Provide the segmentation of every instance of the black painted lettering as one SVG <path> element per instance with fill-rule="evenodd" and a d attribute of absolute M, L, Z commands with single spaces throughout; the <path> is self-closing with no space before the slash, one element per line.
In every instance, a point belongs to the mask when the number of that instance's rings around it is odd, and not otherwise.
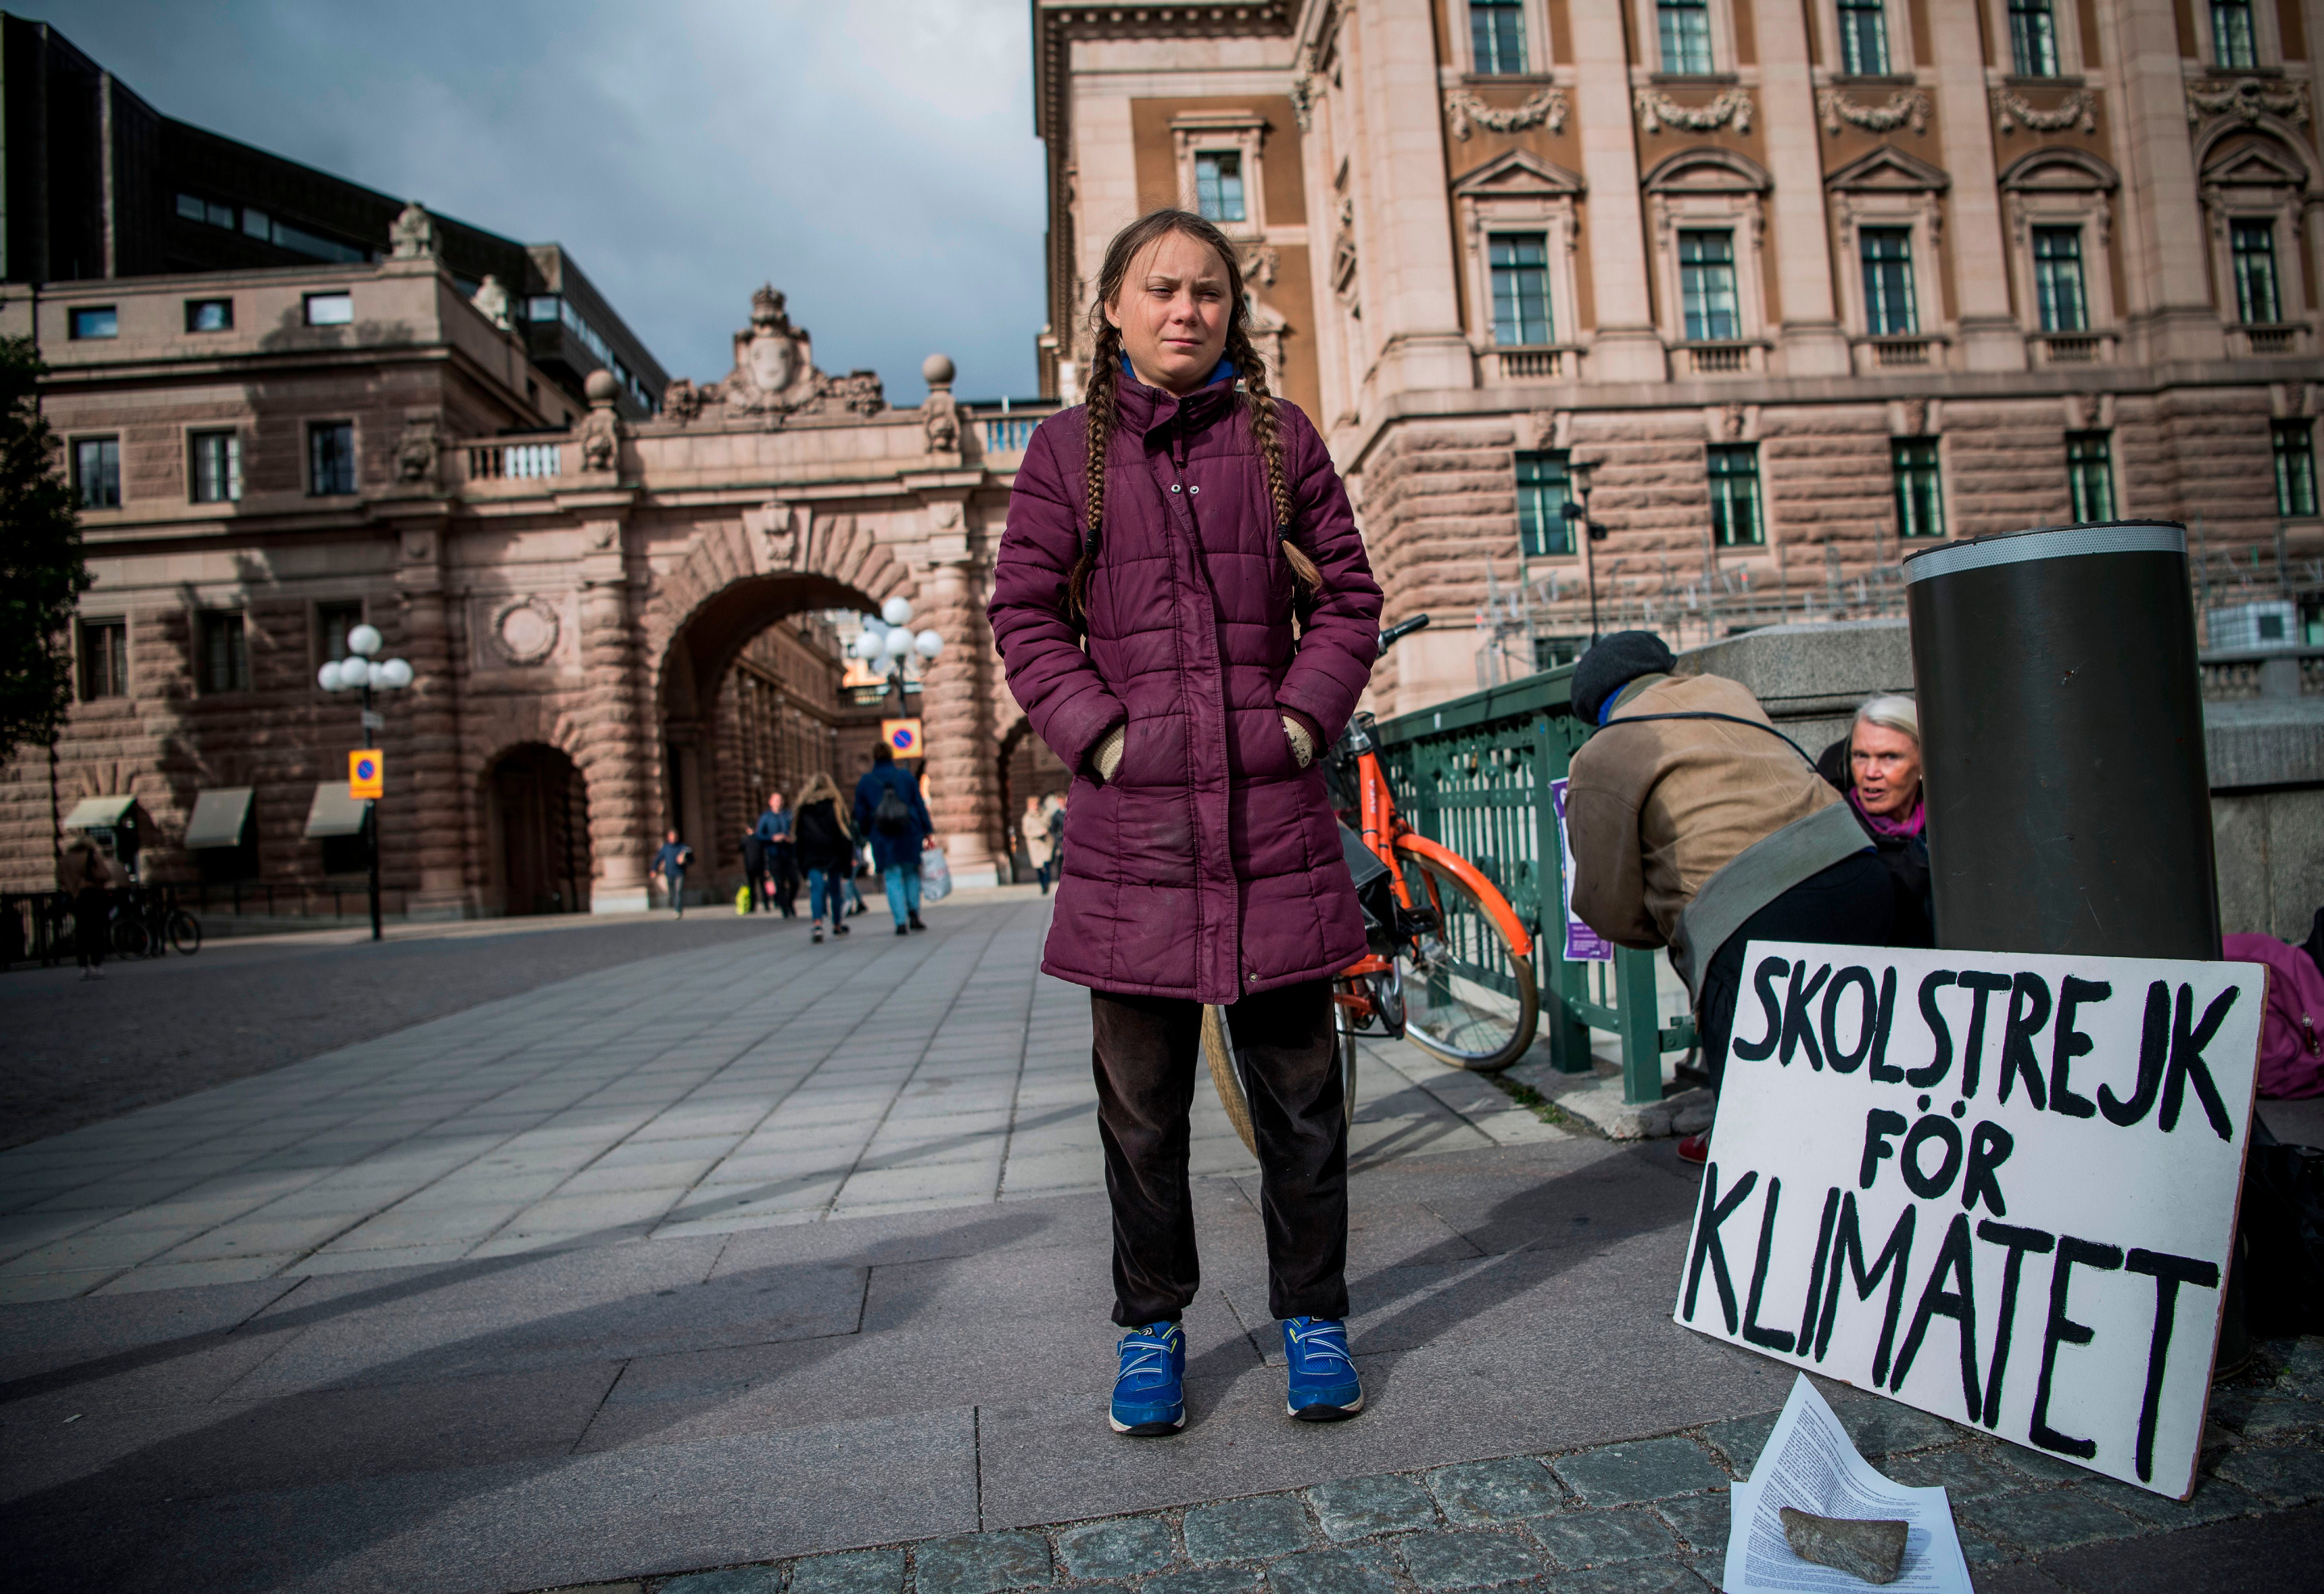
<path fill-rule="evenodd" d="M 1895 1147 L 1888 1144 L 1889 1138 L 1904 1134 L 1909 1122 L 1902 1114 L 1888 1110 L 1876 1109 L 1868 1113 L 1865 1139 L 1859 1166 L 1859 1189 L 1869 1190 L 1875 1183 L 1880 1160 L 1895 1155 Z"/>
<path fill-rule="evenodd" d="M 2134 1093 L 2127 1101 L 2116 1096 L 2109 1086 L 2101 1083 L 2098 1092 L 2099 1108 L 2108 1121 L 2118 1127 L 2131 1127 L 2144 1118 L 2157 1100 L 2169 1052 L 2171 1024 L 2171 999 L 2166 981 L 2152 982 L 2146 1000 L 2137 1077 Z"/>
<path fill-rule="evenodd" d="M 1827 1260 L 1841 1194 L 1840 1189 L 1835 1186 L 1829 1189 L 1823 1206 L 1801 1324 L 1795 1341 L 1796 1351 L 1805 1355 L 1812 1341 L 1817 1323 Z"/>
<path fill-rule="evenodd" d="M 2135 1248 L 2129 1251 L 2125 1266 L 2127 1271 L 2153 1277 L 2156 1285 L 2156 1312 L 2144 1383 L 2135 1457 L 2137 1474 L 2142 1482 L 2151 1481 L 2154 1433 L 2173 1327 L 2178 1290 L 2182 1283 L 2217 1290 L 2221 1276 L 2218 1265 L 2198 1259 Z"/>
<path fill-rule="evenodd" d="M 1898 978 L 1896 970 L 1893 966 L 1884 971 L 1868 1077 L 1875 1083 L 1903 1083 L 1905 1072 L 1886 1063 L 1886 1055 L 1892 1030 Z"/>
<path fill-rule="evenodd" d="M 2175 1129 L 2186 1086 L 2191 1083 L 2213 1130 L 2223 1140 L 2232 1140 L 2230 1120 L 2201 1053 L 2213 1038 L 2240 992 L 2231 986 L 2211 1002 L 2199 1023 L 2190 1027 L 2193 1001 L 2191 987 L 2181 983 L 2172 1022 L 2169 1059 L 2161 1094 L 2157 1124 L 2165 1133 Z"/>
<path fill-rule="evenodd" d="M 1960 1189 L 1963 1209 L 1971 1211 L 1981 1197 L 1996 1217 L 2006 1215 L 2006 1203 L 1996 1175 L 1997 1168 L 2007 1160 L 2014 1149 L 2014 1138 L 2000 1124 L 1981 1120 L 1971 1134 L 1966 1171 Z"/>
<path fill-rule="evenodd" d="M 1767 1190 L 1741 1331 L 1745 1341 L 1774 1351 L 1791 1352 L 1794 1335 L 1789 1331 L 1762 1328 L 1757 1322 L 1770 1261 L 1780 1195 L 1780 1178 L 1769 1177 Z"/>
<path fill-rule="evenodd" d="M 1917 1210 L 1907 1203 L 1871 1268 L 1867 1271 L 1855 1195 L 1844 1193 L 1835 1235 L 1821 1322 L 1816 1336 L 1813 1357 L 1820 1361 L 1826 1353 L 1837 1320 L 1840 1295 L 1844 1284 L 1851 1282 L 1858 1302 L 1868 1300 L 1885 1274 L 1890 1284 L 1873 1367 L 1876 1386 L 1886 1382 L 1901 1305 Z"/>
<path fill-rule="evenodd" d="M 2038 975 L 2023 971 L 2015 976 L 2006 1022 L 1999 1071 L 1998 1101 L 2007 1101 L 2015 1078 L 2023 1077 L 2031 1105 L 2038 1110 L 2045 1105 L 2046 1089 L 2032 1043 L 2048 1021 L 2053 1005 L 2047 983 Z"/>
<path fill-rule="evenodd" d="M 2011 990 L 2013 981 L 2008 975 L 1964 971 L 1958 977 L 1957 983 L 1972 993 L 1970 1018 L 1962 1047 L 1960 1096 L 1965 1100 L 1974 1100 L 1978 1092 L 1987 1011 L 1987 1000 L 1992 994 Z"/>
<path fill-rule="evenodd" d="M 1834 1073 L 1846 1075 L 1856 1071 L 1869 1054 L 1877 1028 L 1878 999 L 1869 970 L 1861 966 L 1849 966 L 1833 977 L 1825 993 L 1820 1015 L 1825 1060 Z M 1860 987 L 1856 1038 L 1854 1048 L 1843 1051 L 1839 1039 L 1840 1007 L 1843 990 Z"/>
<path fill-rule="evenodd" d="M 1888 1387 L 1900 1392 L 1934 1315 L 1944 1315 L 1955 1321 L 1958 1329 L 1960 1368 L 1967 1420 L 1975 1423 L 1983 1405 L 1984 1390 L 1978 1373 L 1976 1314 L 1973 1291 L 1974 1253 L 1967 1215 L 1952 1218 L 1916 1309 Z M 1950 1276 L 1958 1285 L 1950 1291 L 1940 1287 Z"/>
<path fill-rule="evenodd" d="M 2040 1370 L 2029 1428 L 2029 1439 L 2037 1447 L 2087 1460 L 2096 1454 L 2095 1440 L 2069 1436 L 2048 1426 L 2048 1414 L 2058 1349 L 2061 1344 L 2088 1345 L 2095 1331 L 2067 1317 L 2070 1271 L 2076 1265 L 2098 1270 L 2119 1270 L 2124 1258 L 2120 1248 L 2061 1235 L 2058 1239 Z"/>
<path fill-rule="evenodd" d="M 1760 962 L 1753 976 L 1753 983 L 1767 1023 L 1764 1039 L 1755 1042 L 1733 1041 L 1730 1045 L 1730 1055 L 1748 1061 L 1759 1061 L 1772 1055 L 1782 1037 L 1783 1022 L 1782 1001 L 1775 989 L 1775 982 L 1790 970 L 1788 960 L 1770 955 Z"/>
<path fill-rule="evenodd" d="M 1750 1194 L 1759 1178 L 1756 1170 L 1747 1172 L 1723 1202 L 1718 1199 L 1718 1164 L 1706 1166 L 1702 1206 L 1698 1217 L 1684 1304 L 1684 1318 L 1691 1323 L 1695 1313 L 1699 1287 L 1706 1258 L 1710 1262 L 1728 1334 L 1735 1334 L 1738 1327 L 1737 1301 L 1720 1236 L 1720 1228 Z"/>
<path fill-rule="evenodd" d="M 2059 991 L 2050 1075 L 2050 1110 L 2066 1116 L 2087 1119 L 2096 1116 L 2097 1108 L 2089 1099 L 2074 1092 L 2069 1083 L 2072 1058 L 2090 1053 L 2094 1042 L 2076 1029 L 2077 1008 L 2110 1000 L 2111 985 L 2107 982 L 2085 981 L 2068 974 L 2061 981 Z"/>
<path fill-rule="evenodd" d="M 1959 1129 L 1947 1116 L 1930 1112 L 1916 1121 L 1904 1142 L 1899 1156 L 1900 1171 L 1912 1193 L 1923 1199 L 1938 1199 L 1947 1193 L 1962 1166 L 1963 1145 Z M 1932 1140 L 1941 1142 L 1944 1147 L 1941 1162 L 1933 1173 L 1923 1173 L 1920 1162 L 1920 1151 Z"/>
<path fill-rule="evenodd" d="M 1999 1420 L 2001 1393 L 2012 1341 L 2015 1309 L 2024 1257 L 2028 1252 L 2048 1254 L 2054 1247 L 2054 1237 L 2045 1231 L 2002 1224 L 1987 1220 L 1980 1222 L 1977 1231 L 1979 1239 L 2006 1248 L 1998 1315 L 1983 1406 L 1982 1424 L 1990 1431 Z"/>
<path fill-rule="evenodd" d="M 1812 1067 L 1820 1072 L 1825 1064 L 1818 1049 L 1812 1026 L 1812 1000 L 1831 974 L 1830 964 L 1818 969 L 1813 979 L 1803 985 L 1802 979 L 1807 969 L 1804 963 L 1794 967 L 1784 1005 L 1783 1030 L 1777 1057 L 1780 1065 L 1790 1064 L 1795 1047 L 1803 1051 Z"/>
<path fill-rule="evenodd" d="M 1918 990 L 1918 1007 L 1934 1041 L 1934 1054 L 1930 1064 L 1906 1071 L 1904 1081 L 1917 1089 L 1932 1089 L 1950 1071 L 1953 1055 L 1950 1027 L 1935 1000 L 1938 990 L 1954 984 L 1957 977 L 1952 971 L 1935 971 L 1924 977 Z"/>

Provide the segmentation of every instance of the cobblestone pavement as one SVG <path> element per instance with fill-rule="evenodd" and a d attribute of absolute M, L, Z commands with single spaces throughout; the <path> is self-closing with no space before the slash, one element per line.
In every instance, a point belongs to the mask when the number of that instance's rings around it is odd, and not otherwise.
<path fill-rule="evenodd" d="M 1472 1589 L 1549 1589 L 1554 1594 L 1695 1594 L 1721 1586 L 1731 1481 L 1747 1476 L 1778 1414 L 1771 1411 L 1626 1442 L 1334 1480 L 1305 1489 L 1202 1503 L 1182 1509 L 958 1536 L 588 1587 L 576 1594 L 990 1594 L 1033 1589 L 1130 1594 L 1446 1594 Z M 2320 1580 L 2315 1553 L 2324 1537 L 2324 1337 L 2264 1344 L 2251 1371 L 2216 1396 L 2200 1486 L 2189 1503 L 2174 1502 L 1848 1387 L 1818 1380 L 1866 1458 L 1898 1482 L 1946 1487 L 1975 1583 L 1980 1590 L 2314 1589 Z"/>
<path fill-rule="evenodd" d="M 1048 904 L 1021 890 L 931 910 L 927 935 L 894 938 L 880 914 L 857 919 L 857 934 L 815 947 L 800 933 L 750 935 L 605 968 L 0 1154 L 0 1302 L 440 1263 L 652 1236 L 676 1237 L 1102 1189 L 1085 994 L 1036 972 Z M 1489 1083 L 1397 1046 L 1366 1048 L 1354 1153 L 1363 1159 L 1559 1138 Z M 1252 1166 L 1206 1084 L 1198 1094 L 1194 1171 L 1231 1173 Z"/>

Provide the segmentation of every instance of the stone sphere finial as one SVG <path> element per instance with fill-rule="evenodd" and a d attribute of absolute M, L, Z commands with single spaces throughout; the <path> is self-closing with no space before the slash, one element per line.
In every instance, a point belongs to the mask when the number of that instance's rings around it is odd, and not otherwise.
<path fill-rule="evenodd" d="M 586 398 L 594 404 L 612 404 L 617 400 L 621 390 L 619 382 L 611 371 L 602 367 L 590 373 L 585 380 L 584 389 Z"/>
<path fill-rule="evenodd" d="M 948 387 L 955 378 L 954 363 L 944 353 L 933 353 L 924 361 L 921 370 L 925 381 L 933 388 Z"/>

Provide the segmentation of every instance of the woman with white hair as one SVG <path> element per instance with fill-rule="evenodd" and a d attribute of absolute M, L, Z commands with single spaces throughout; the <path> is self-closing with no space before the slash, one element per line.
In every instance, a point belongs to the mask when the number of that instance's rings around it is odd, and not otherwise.
<path fill-rule="evenodd" d="M 1896 898 L 1890 944 L 1925 948 L 1934 944 L 1922 779 L 1923 766 L 1916 704 L 1911 696 L 1886 693 L 1867 700 L 1858 709 L 1849 736 L 1832 744 L 1819 761 L 1820 771 L 1841 791 L 1890 874 Z"/>

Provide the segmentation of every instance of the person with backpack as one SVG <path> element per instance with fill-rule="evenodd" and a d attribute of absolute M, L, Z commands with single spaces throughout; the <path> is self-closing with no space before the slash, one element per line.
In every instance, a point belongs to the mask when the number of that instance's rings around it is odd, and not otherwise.
<path fill-rule="evenodd" d="M 1334 1421 L 1361 1410 L 1363 1389 L 1347 1340 L 1347 1128 L 1330 984 L 1334 974 L 1367 952 L 1365 930 L 1317 759 L 1348 722 L 1377 653 L 1380 600 L 1340 475 L 1308 418 L 1275 396 L 1252 337 L 1237 246 L 1200 216 L 1166 208 L 1139 218 L 1111 241 L 1096 286 L 1086 402 L 1041 422 L 1019 468 L 988 610 L 1010 688 L 1036 732 L 1074 777 L 1044 972 L 1090 988 L 1099 1118 L 1113 1225 L 1114 1322 L 1123 1329 L 1109 1424 L 1128 1435 L 1167 1434 L 1185 1424 L 1182 1320 L 1200 1276 L 1188 1179 L 1190 1122 L 1204 1005 L 1222 1006 L 1245 1068 L 1260 1162 L 1271 1313 L 1281 1322 L 1292 1417 Z"/>
<path fill-rule="evenodd" d="M 870 838 L 876 869 L 881 877 L 899 937 L 927 929 L 920 917 L 920 855 L 924 849 L 935 845 L 934 826 L 912 771 L 897 761 L 892 749 L 883 742 L 873 748 L 873 766 L 859 781 L 854 793 L 854 818 L 857 833 Z"/>
<path fill-rule="evenodd" d="M 819 770 L 811 775 L 798 796 L 793 824 L 794 844 L 798 863 L 807 872 L 809 905 L 812 920 L 811 942 L 822 943 L 826 916 L 835 938 L 851 933 L 844 921 L 844 885 L 853 866 L 855 843 L 840 811 L 838 788 L 828 773 Z"/>

